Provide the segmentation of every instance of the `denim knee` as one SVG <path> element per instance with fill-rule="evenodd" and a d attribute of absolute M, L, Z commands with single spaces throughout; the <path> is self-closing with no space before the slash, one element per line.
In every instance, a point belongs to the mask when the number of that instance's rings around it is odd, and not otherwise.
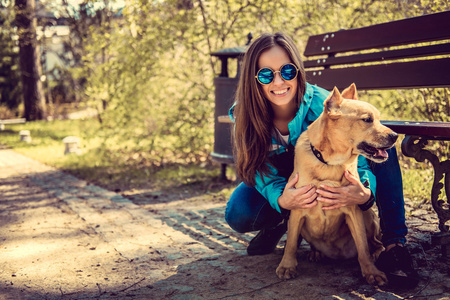
<path fill-rule="evenodd" d="M 225 214 L 225 219 L 231 228 L 238 232 L 243 233 L 255 230 L 252 227 L 255 217 L 252 211 L 254 206 L 249 203 L 254 196 L 253 188 L 247 186 L 242 182 L 233 192 L 227 204 Z"/>
<path fill-rule="evenodd" d="M 226 208 L 225 215 L 225 219 L 228 224 L 231 228 L 237 232 L 242 233 L 253 231 L 251 222 L 249 218 L 247 218 L 240 213 L 239 210 L 235 209 L 234 204 L 235 203 L 229 201 Z"/>
<path fill-rule="evenodd" d="M 243 233 L 253 231 L 260 230 L 266 227 L 272 227 L 281 222 L 282 218 L 281 214 L 271 207 L 268 201 L 253 187 L 246 186 L 243 182 L 233 192 L 227 204 L 225 215 L 225 219 L 232 229 L 238 232 Z"/>

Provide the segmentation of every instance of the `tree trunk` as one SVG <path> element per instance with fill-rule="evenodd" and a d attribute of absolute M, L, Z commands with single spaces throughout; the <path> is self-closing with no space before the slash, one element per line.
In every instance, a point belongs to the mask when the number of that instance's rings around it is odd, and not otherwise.
<path fill-rule="evenodd" d="M 40 79 L 42 72 L 40 60 L 40 54 L 39 47 L 37 43 L 36 30 L 37 22 L 35 14 L 35 0 L 15 0 L 16 20 L 16 24 L 18 29 L 19 41 L 19 54 L 21 77 L 23 92 L 25 114 L 25 118 L 30 121 L 44 119 L 46 116 L 45 103 L 45 99 L 43 91 L 42 83 Z"/>

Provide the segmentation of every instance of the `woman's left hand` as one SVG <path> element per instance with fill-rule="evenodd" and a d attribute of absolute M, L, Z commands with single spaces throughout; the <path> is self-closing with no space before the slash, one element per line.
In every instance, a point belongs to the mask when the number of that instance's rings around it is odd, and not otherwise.
<path fill-rule="evenodd" d="M 349 171 L 345 171 L 344 175 L 349 182 L 349 185 L 345 186 L 337 187 L 333 187 L 325 185 L 321 185 L 317 188 L 316 192 L 318 195 L 317 200 L 324 203 L 330 206 L 324 206 L 322 210 L 331 210 L 350 205 L 357 205 L 366 203 L 369 199 L 371 195 L 371 190 L 363 186 L 359 179 L 352 175 Z"/>

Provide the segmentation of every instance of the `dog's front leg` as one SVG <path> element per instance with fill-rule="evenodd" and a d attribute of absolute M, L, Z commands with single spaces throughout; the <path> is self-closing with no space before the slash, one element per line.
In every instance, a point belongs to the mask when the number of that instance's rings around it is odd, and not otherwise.
<path fill-rule="evenodd" d="M 366 279 L 369 284 L 374 284 L 383 285 L 387 283 L 387 279 L 385 274 L 376 268 L 370 256 L 366 233 L 362 212 L 362 211 L 355 207 L 356 208 L 349 208 L 349 210 L 346 214 L 346 222 L 354 239 L 358 254 L 358 260 L 361 268 L 362 274 Z"/>
<path fill-rule="evenodd" d="M 290 215 L 288 223 L 288 228 L 287 239 L 286 243 L 283 257 L 281 262 L 276 270 L 276 273 L 280 279 L 288 279 L 295 278 L 297 274 L 297 260 L 296 255 L 298 244 L 298 240 L 303 224 L 305 220 L 300 210 L 293 210 Z"/>

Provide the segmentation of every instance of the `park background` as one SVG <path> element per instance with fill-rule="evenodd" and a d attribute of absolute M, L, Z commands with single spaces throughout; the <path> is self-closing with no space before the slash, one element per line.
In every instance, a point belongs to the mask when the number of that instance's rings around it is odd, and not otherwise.
<path fill-rule="evenodd" d="M 0 144 L 98 185 L 127 196 L 145 190 L 156 194 L 162 190 L 177 193 L 182 190 L 226 199 L 234 186 L 235 175 L 232 168 L 228 168 L 228 181 L 220 180 L 220 166 L 211 160 L 214 142 L 214 79 L 220 72 L 220 61 L 210 54 L 221 49 L 246 45 L 249 31 L 256 37 L 264 32 L 283 31 L 292 37 L 302 53 L 309 35 L 365 26 L 449 10 L 450 6 L 447 0 L 430 1 L 426 0 L 277 0 L 237 1 L 233 0 L 103 1 L 85 1 L 75 2 L 62 0 L 36 2 L 37 35 L 42 71 L 41 81 L 43 98 L 42 114 L 24 124 L 7 126 L 0 134 Z M 360 92 L 361 99 L 370 102 L 379 108 L 384 120 L 405 120 L 450 121 L 450 90 L 446 88 Z M 3 0 L 1 4 L 0 61 L 0 119 L 17 118 L 26 114 L 23 98 L 23 87 L 20 80 L 18 31 L 15 17 L 14 2 Z M 419 206 L 428 201 L 433 177 L 432 169 L 400 155 L 406 196 Z M 64 155 L 63 137 L 76 136 L 80 138 L 81 153 L 77 155 Z M 429 146 L 443 157 L 449 147 L 443 143 L 435 143 Z M 32 139 L 29 144 L 19 140 L 19 130 L 30 130 Z"/>

